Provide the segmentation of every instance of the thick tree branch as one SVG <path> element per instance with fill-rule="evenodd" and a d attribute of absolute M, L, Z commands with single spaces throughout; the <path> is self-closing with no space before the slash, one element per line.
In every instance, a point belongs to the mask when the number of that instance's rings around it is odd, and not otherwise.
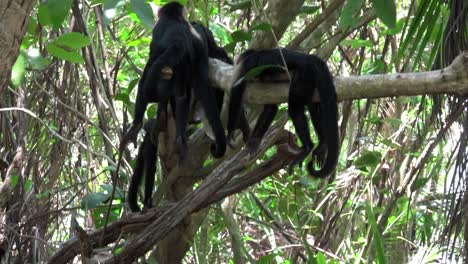
<path fill-rule="evenodd" d="M 342 77 L 335 77 L 335 83 L 339 102 L 340 101 L 352 99 L 388 97 L 397 96 L 411 96 L 427 94 L 457 94 L 461 95 L 468 94 L 468 50 L 458 56 L 449 66 L 441 70 L 416 73 L 406 73 L 384 74 Z M 269 104 L 286 102 L 288 94 L 288 84 L 285 79 L 285 83 L 268 83 L 253 82 L 248 85 L 244 98 L 248 102 L 254 104 Z M 226 91 L 230 90 L 235 69 L 236 68 L 216 60 L 210 60 L 210 82 Z"/>

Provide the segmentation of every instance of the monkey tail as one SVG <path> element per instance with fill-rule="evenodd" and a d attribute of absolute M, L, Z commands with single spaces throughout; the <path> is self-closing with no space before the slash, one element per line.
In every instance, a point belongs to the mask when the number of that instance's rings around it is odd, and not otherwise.
<path fill-rule="evenodd" d="M 150 143 L 145 141 L 147 141 L 146 136 L 145 137 L 145 138 L 141 146 L 140 146 L 136 160 L 136 165 L 132 175 L 128 191 L 128 205 L 131 211 L 134 212 L 139 212 L 140 208 L 138 207 L 137 200 L 138 188 L 141 183 L 143 177 L 144 165 L 144 150 L 145 144 Z"/>
<path fill-rule="evenodd" d="M 322 165 L 321 169 L 318 170 L 314 169 L 313 162 L 312 160 L 307 164 L 307 168 L 310 175 L 316 177 L 323 178 L 333 173 L 338 162 L 339 154 L 339 140 L 338 117 L 338 110 L 336 96 L 336 92 L 332 76 L 325 62 L 321 61 L 319 65 L 318 78 L 318 82 L 317 86 L 321 100 L 320 105 L 320 111 L 323 115 L 321 119 L 322 124 L 321 125 L 324 129 L 327 149 L 325 161 Z"/>

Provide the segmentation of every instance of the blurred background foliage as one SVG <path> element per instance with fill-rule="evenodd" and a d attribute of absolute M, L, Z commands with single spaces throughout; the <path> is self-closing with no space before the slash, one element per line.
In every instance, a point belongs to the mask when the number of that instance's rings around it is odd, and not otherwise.
<path fill-rule="evenodd" d="M 185 259 L 187 263 L 287 263 L 305 262 L 310 263 L 430 263 L 462 262 L 466 252 L 464 238 L 468 236 L 465 213 L 466 199 L 468 122 L 466 97 L 441 95 L 354 100 L 340 103 L 341 153 L 336 175 L 328 180 L 309 179 L 304 168 L 295 168 L 291 175 L 285 169 L 221 204 L 213 207 L 199 230 Z M 21 52 L 14 66 L 8 90 L 0 97 L 0 166 L 3 181 L 8 166 L 20 146 L 24 147 L 24 167 L 13 178 L 14 191 L 9 199 L 0 237 L 16 263 L 37 262 L 48 258 L 60 244 L 70 239 L 70 220 L 75 217 L 84 228 L 102 228 L 112 187 L 111 174 L 115 169 L 118 142 L 133 113 L 137 83 L 147 59 L 152 28 L 158 7 L 165 1 L 125 0 L 39 0 L 30 16 L 28 30 L 21 46 Z M 333 74 L 342 76 L 384 73 L 428 71 L 443 68 L 468 47 L 468 5 L 466 0 L 375 0 L 371 1 L 353 0 L 311 1 L 300 1 L 300 10 L 286 22 L 286 31 L 279 37 L 279 44 L 317 54 L 326 59 Z M 233 57 L 247 48 L 263 33 L 270 33 L 283 17 L 281 13 L 262 20 L 272 1 L 250 0 L 188 0 L 189 19 L 209 26 L 217 40 Z M 127 160 L 119 175 L 121 179 L 110 216 L 110 222 L 125 214 L 125 191 L 134 161 Z M 148 119 L 156 114 L 154 104 L 147 112 Z M 272 148 L 261 159 L 266 160 L 276 152 Z M 232 236 L 240 238 L 240 243 L 231 243 Z M 128 156 L 135 157 L 136 151 L 132 147 Z M 292 123 L 287 123 L 286 128 L 293 130 Z"/>

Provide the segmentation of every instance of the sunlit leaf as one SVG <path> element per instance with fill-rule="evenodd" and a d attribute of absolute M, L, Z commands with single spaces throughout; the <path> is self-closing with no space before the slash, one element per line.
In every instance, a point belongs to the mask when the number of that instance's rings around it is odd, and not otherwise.
<path fill-rule="evenodd" d="M 83 63 L 84 61 L 81 55 L 81 54 L 76 51 L 68 51 L 58 46 L 53 43 L 49 43 L 46 47 L 47 52 L 51 55 L 57 58 L 69 61 L 69 62 L 78 63 Z"/>
<path fill-rule="evenodd" d="M 25 57 L 23 53 L 20 53 L 17 58 L 15 63 L 12 68 L 11 77 L 11 81 L 13 85 L 13 86 L 17 87 L 21 84 L 24 79 L 25 71 Z"/>
<path fill-rule="evenodd" d="M 56 45 L 68 47 L 72 49 L 79 49 L 84 47 L 90 45 L 90 41 L 89 37 L 77 32 L 69 32 L 60 36 L 53 41 Z"/>

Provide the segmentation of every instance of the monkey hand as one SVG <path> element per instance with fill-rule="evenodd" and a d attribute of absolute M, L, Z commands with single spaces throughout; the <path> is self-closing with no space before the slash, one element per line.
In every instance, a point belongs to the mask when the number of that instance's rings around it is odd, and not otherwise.
<path fill-rule="evenodd" d="M 317 166 L 321 167 L 324 165 L 326 158 L 327 151 L 327 147 L 323 144 L 319 144 L 319 146 L 312 151 L 312 161 L 314 161 Z"/>

